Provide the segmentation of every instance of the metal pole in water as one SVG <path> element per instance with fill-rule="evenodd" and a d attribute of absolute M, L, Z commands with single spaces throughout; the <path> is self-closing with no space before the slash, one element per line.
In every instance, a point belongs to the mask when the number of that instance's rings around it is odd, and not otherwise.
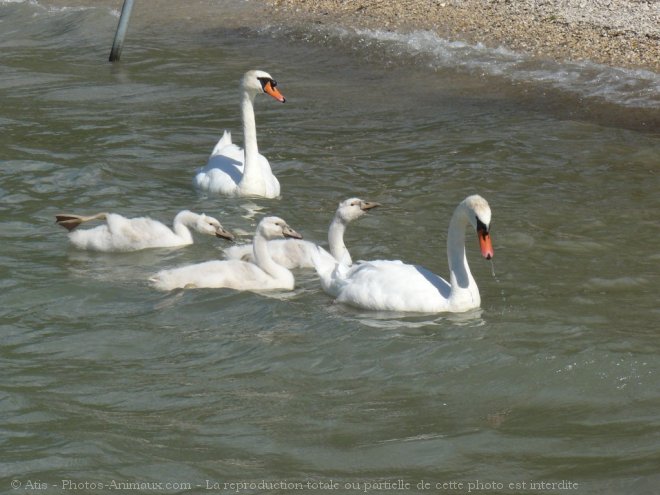
<path fill-rule="evenodd" d="M 109 58 L 110 63 L 111 62 L 119 61 L 124 40 L 127 31 L 130 15 L 134 4 L 134 0 L 124 0 L 120 17 L 115 37 Z"/>

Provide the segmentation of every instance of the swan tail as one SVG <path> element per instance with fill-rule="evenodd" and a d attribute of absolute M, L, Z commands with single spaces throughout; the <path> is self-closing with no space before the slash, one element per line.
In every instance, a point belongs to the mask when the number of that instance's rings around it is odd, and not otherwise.
<path fill-rule="evenodd" d="M 95 215 L 90 216 L 86 216 L 67 214 L 62 214 L 56 215 L 56 223 L 67 229 L 68 231 L 72 231 L 81 224 L 85 222 L 96 220 L 105 220 L 107 213 L 100 213 Z"/>
<path fill-rule="evenodd" d="M 215 156 L 215 155 L 219 154 L 220 150 L 232 144 L 231 131 L 225 130 L 222 136 L 217 143 L 213 149 L 211 156 Z"/>
<path fill-rule="evenodd" d="M 169 291 L 174 289 L 180 287 L 176 282 L 173 277 L 170 276 L 170 272 L 167 270 L 162 270 L 148 279 L 151 284 L 153 288 L 163 291 Z"/>

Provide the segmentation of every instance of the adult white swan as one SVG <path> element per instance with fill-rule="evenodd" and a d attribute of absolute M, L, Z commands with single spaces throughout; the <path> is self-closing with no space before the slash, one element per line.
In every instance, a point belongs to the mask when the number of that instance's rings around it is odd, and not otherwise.
<path fill-rule="evenodd" d="M 162 290 L 171 290 L 177 288 L 229 288 L 237 290 L 244 290 L 257 291 L 279 289 L 293 290 L 295 281 L 293 274 L 286 268 L 276 263 L 272 258 L 268 249 L 268 241 L 277 237 L 289 237 L 301 240 L 302 236 L 289 227 L 283 219 L 276 217 L 266 217 L 258 224 L 254 242 L 254 253 L 255 263 L 238 260 L 218 260 L 185 266 L 168 270 L 162 270 L 150 279 L 155 288 Z"/>
<path fill-rule="evenodd" d="M 494 254 L 489 233 L 491 211 L 486 199 L 474 194 L 462 201 L 455 210 L 450 222 L 447 243 L 447 252 L 450 274 L 450 283 L 422 266 L 406 264 L 400 261 L 390 261 L 380 260 L 360 263 L 349 268 L 339 263 L 328 264 L 319 256 L 313 256 L 324 290 L 336 298 L 338 302 L 369 310 L 412 312 L 462 312 L 480 306 L 480 293 L 469 269 L 465 252 L 465 232 L 468 225 L 472 226 L 477 232 L 482 255 L 489 260 Z"/>
<path fill-rule="evenodd" d="M 180 212 L 175 216 L 172 229 L 160 222 L 147 217 L 127 218 L 118 214 L 110 213 L 100 213 L 90 216 L 85 216 L 65 214 L 56 215 L 56 223 L 69 230 L 68 236 L 72 244 L 79 249 L 108 252 L 123 252 L 140 250 L 147 248 L 172 247 L 193 244 L 193 239 L 190 229 L 206 234 L 228 239 L 234 239 L 233 234 L 222 227 L 219 221 L 213 217 L 184 210 Z M 107 222 L 92 229 L 80 230 L 75 230 L 80 224 L 95 220 L 101 220 Z"/>
<path fill-rule="evenodd" d="M 320 250 L 320 256 L 327 257 L 327 262 L 332 263 L 336 261 L 350 266 L 353 262 L 344 242 L 344 234 L 349 223 L 361 217 L 373 208 L 380 206 L 377 202 L 366 201 L 359 198 L 350 198 L 340 202 L 328 230 L 329 253 L 312 242 L 298 239 L 276 239 L 268 242 L 268 248 L 272 257 L 277 263 L 290 269 L 297 268 L 313 268 L 314 264 L 312 258 L 315 251 Z M 252 243 L 243 245 L 233 246 L 224 250 L 226 257 L 230 259 L 240 259 L 246 261 L 254 262 L 253 247 Z"/>
<path fill-rule="evenodd" d="M 267 94 L 284 104 L 285 98 L 276 87 L 277 83 L 267 72 L 252 69 L 244 75 L 241 85 L 241 107 L 244 136 L 244 150 L 232 143 L 231 134 L 226 130 L 213 150 L 206 166 L 198 170 L 193 180 L 193 186 L 202 191 L 229 196 L 255 196 L 274 198 L 280 195 L 280 184 L 272 172 L 268 161 L 258 150 L 253 102 L 257 94 Z"/>

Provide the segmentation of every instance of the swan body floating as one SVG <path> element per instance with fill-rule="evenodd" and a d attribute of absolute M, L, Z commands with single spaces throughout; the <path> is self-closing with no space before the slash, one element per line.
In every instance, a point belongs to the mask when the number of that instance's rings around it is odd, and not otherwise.
<path fill-rule="evenodd" d="M 80 249 L 107 252 L 123 252 L 134 251 L 150 248 L 172 247 L 188 245 L 193 243 L 193 239 L 190 229 L 206 234 L 227 239 L 234 239 L 233 234 L 222 227 L 219 221 L 213 217 L 184 210 L 180 212 L 175 216 L 172 229 L 160 222 L 147 217 L 127 218 L 118 214 L 110 213 L 100 213 L 90 216 L 85 216 L 65 214 L 56 215 L 56 223 L 69 230 L 69 239 L 74 246 Z M 106 223 L 90 229 L 75 230 L 80 224 L 100 219 Z"/>
<path fill-rule="evenodd" d="M 373 208 L 380 206 L 379 203 L 367 201 L 357 198 L 350 198 L 340 202 L 330 225 L 328 232 L 329 253 L 324 249 L 309 241 L 294 239 L 276 239 L 268 241 L 268 248 L 273 260 L 289 269 L 300 268 L 314 268 L 313 253 L 317 252 L 330 263 L 339 262 L 349 266 L 353 263 L 349 252 L 344 243 L 344 234 L 348 224 L 361 217 Z M 253 247 L 252 243 L 243 245 L 233 246 L 224 250 L 225 256 L 230 259 L 239 259 L 245 261 L 254 262 Z"/>
<path fill-rule="evenodd" d="M 314 255 L 315 266 L 320 277 L 323 289 L 339 302 L 366 310 L 384 311 L 436 313 L 441 312 L 463 312 L 480 306 L 481 301 L 478 288 L 469 268 L 465 252 L 465 230 L 471 225 L 477 232 L 482 255 L 491 260 L 494 254 L 489 233 L 491 210 L 486 200 L 477 194 L 468 197 L 457 206 L 451 218 L 447 242 L 447 252 L 450 274 L 449 282 L 421 266 L 408 264 L 398 261 L 379 260 L 359 263 L 351 267 L 338 263 L 331 264 L 326 262 L 326 257 Z"/>
<path fill-rule="evenodd" d="M 171 290 L 177 288 L 228 288 L 237 290 L 259 291 L 280 289 L 293 290 L 295 282 L 293 274 L 286 268 L 273 260 L 268 250 L 268 241 L 277 237 L 287 237 L 301 240 L 302 236 L 289 227 L 283 219 L 276 217 L 266 217 L 258 224 L 253 243 L 255 263 L 238 260 L 217 260 L 160 271 L 150 280 L 156 289 L 165 290 Z"/>
<path fill-rule="evenodd" d="M 283 104 L 286 100 L 277 88 L 277 82 L 266 72 L 252 69 L 244 75 L 241 85 L 241 107 L 245 150 L 232 143 L 230 132 L 225 131 L 213 150 L 206 166 L 199 169 L 193 179 L 193 186 L 201 191 L 228 196 L 258 196 L 268 198 L 274 198 L 280 195 L 280 184 L 272 172 L 268 160 L 258 151 L 254 110 L 254 100 L 257 94 L 267 94 Z"/>

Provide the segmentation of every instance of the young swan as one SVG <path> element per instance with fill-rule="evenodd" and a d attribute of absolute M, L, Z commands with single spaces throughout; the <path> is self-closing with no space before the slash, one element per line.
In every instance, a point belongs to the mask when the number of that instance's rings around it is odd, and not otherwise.
<path fill-rule="evenodd" d="M 150 279 L 155 288 L 162 290 L 171 290 L 177 288 L 227 288 L 238 290 L 258 291 L 279 289 L 292 290 L 295 282 L 293 274 L 286 268 L 273 261 L 268 249 L 268 240 L 279 237 L 288 237 L 301 240 L 302 236 L 289 227 L 283 219 L 276 217 L 265 217 L 258 225 L 254 240 L 254 253 L 255 263 L 238 260 L 219 260 L 190 265 L 168 270 L 162 270 Z"/>
<path fill-rule="evenodd" d="M 175 216 L 172 229 L 160 222 L 147 217 L 128 218 L 112 213 L 99 213 L 88 217 L 77 215 L 61 214 L 56 216 L 56 223 L 69 230 L 68 236 L 72 244 L 79 249 L 108 252 L 124 252 L 141 250 L 148 248 L 173 247 L 193 244 L 193 239 L 190 228 L 204 234 L 212 235 L 230 240 L 234 238 L 232 233 L 224 229 L 217 219 L 203 214 L 198 214 L 185 210 L 180 212 Z M 80 224 L 95 220 L 101 220 L 107 223 L 91 229 L 83 230 L 75 230 Z"/>
<path fill-rule="evenodd" d="M 367 310 L 434 313 L 439 312 L 463 312 L 480 306 L 480 294 L 469 268 L 465 253 L 465 232 L 468 225 L 476 230 L 482 254 L 486 259 L 491 259 L 494 255 L 489 232 L 491 210 L 485 199 L 474 194 L 461 202 L 455 210 L 450 222 L 447 244 L 447 251 L 450 273 L 450 283 L 420 265 L 405 264 L 400 261 L 379 260 L 361 263 L 348 268 L 339 264 L 330 267 L 319 261 L 319 255 L 314 258 L 323 289 L 339 302 Z"/>
<path fill-rule="evenodd" d="M 328 263 L 340 262 L 346 265 L 352 265 L 352 259 L 344 243 L 344 233 L 349 223 L 363 216 L 370 210 L 381 205 L 379 203 L 366 201 L 358 198 L 349 198 L 339 204 L 329 228 L 328 233 L 329 253 L 312 242 L 294 239 L 276 239 L 268 242 L 268 248 L 272 257 L 277 263 L 290 269 L 297 268 L 314 268 L 313 253 L 319 250 Z M 224 250 L 225 256 L 229 259 L 240 259 L 246 261 L 254 262 L 253 249 L 253 244 L 236 245 Z"/>
<path fill-rule="evenodd" d="M 280 184 L 272 172 L 268 160 L 258 152 L 253 101 L 258 94 L 266 94 L 283 103 L 287 100 L 276 87 L 277 83 L 267 72 L 256 70 L 250 70 L 244 76 L 241 83 L 241 108 L 244 137 L 244 150 L 232 143 L 231 134 L 226 130 L 213 150 L 206 166 L 198 170 L 193 180 L 194 187 L 202 191 L 228 196 L 255 196 L 274 198 L 280 195 Z"/>

